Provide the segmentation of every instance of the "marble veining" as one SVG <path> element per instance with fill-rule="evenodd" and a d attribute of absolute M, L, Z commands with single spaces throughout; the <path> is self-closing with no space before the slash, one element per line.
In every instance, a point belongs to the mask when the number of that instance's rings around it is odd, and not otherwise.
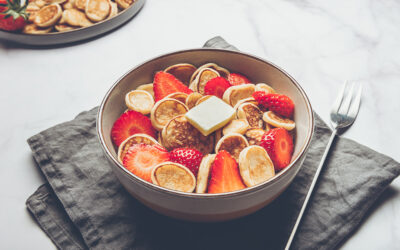
<path fill-rule="evenodd" d="M 2 246 L 6 249 L 54 249 L 53 244 L 36 225 L 25 209 L 25 200 L 43 181 L 37 170 L 26 142 L 28 137 L 58 123 L 71 119 L 82 110 L 87 110 L 99 104 L 106 91 L 119 77 L 132 67 L 150 58 L 176 50 L 201 47 L 208 38 L 220 35 L 240 49 L 271 61 L 285 69 L 302 85 L 309 96 L 314 108 L 327 122 L 331 105 L 341 84 L 346 80 L 362 82 L 364 87 L 362 107 L 355 123 L 344 135 L 400 161 L 400 137 L 397 132 L 400 121 L 400 53 L 398 48 L 400 43 L 400 2 L 395 0 L 380 1 L 362 0 L 329 2 L 320 0 L 314 1 L 301 0 L 289 1 L 257 0 L 253 1 L 237 0 L 204 1 L 183 0 L 157 1 L 148 0 L 142 11 L 127 24 L 106 36 L 73 46 L 38 49 L 0 42 L 0 70 L 1 74 L 0 111 L 2 115 L 0 149 L 0 158 L 3 164 L 0 170 L 0 195 L 2 202 L 0 213 Z M 373 207 L 355 234 L 342 245 L 342 249 L 400 249 L 400 180 L 396 179 Z"/>

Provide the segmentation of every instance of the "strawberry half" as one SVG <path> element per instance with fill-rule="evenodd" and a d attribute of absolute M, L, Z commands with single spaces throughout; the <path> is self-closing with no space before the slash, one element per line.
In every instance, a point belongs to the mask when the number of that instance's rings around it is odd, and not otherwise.
<path fill-rule="evenodd" d="M 218 97 L 222 99 L 224 93 L 231 85 L 225 78 L 221 77 L 217 77 L 208 81 L 205 86 L 204 90 L 206 95 L 213 95 Z"/>
<path fill-rule="evenodd" d="M 279 115 L 290 118 L 293 116 L 294 110 L 294 104 L 293 102 L 288 96 L 279 94 L 271 93 L 267 93 L 263 91 L 257 91 L 253 93 L 253 96 L 258 103 L 263 107 L 272 111 L 278 115 Z"/>
<path fill-rule="evenodd" d="M 203 157 L 203 154 L 199 151 L 195 149 L 189 148 L 176 148 L 170 152 L 170 161 L 182 164 L 192 171 L 196 178 L 197 176 L 198 170 Z"/>
<path fill-rule="evenodd" d="M 161 100 L 162 99 L 168 95 L 172 93 L 179 92 L 181 92 L 189 94 L 193 92 L 192 90 L 191 90 L 174 76 L 171 74 L 164 72 L 161 71 L 156 73 L 154 79 L 153 84 L 153 88 L 155 97 L 155 101 Z"/>
<path fill-rule="evenodd" d="M 126 139 L 130 136 L 139 133 L 143 133 L 156 138 L 156 131 L 153 127 L 150 119 L 137 111 L 129 110 L 121 115 L 114 123 L 111 132 L 111 136 L 117 147 Z"/>
<path fill-rule="evenodd" d="M 275 171 L 280 171 L 289 165 L 293 152 L 294 145 L 293 144 L 293 140 L 291 136 L 286 129 L 280 128 L 276 128 L 270 130 L 264 134 L 261 140 L 260 144 L 267 152 L 274 164 Z"/>
<path fill-rule="evenodd" d="M 123 160 L 123 164 L 125 168 L 140 178 L 146 181 L 151 182 L 151 172 L 154 167 L 159 164 L 165 162 L 169 160 L 169 154 L 166 149 L 159 145 L 149 145 L 142 143 L 138 144 L 135 144 L 130 147 L 128 151 Z"/>
<path fill-rule="evenodd" d="M 250 83 L 250 80 L 246 77 L 243 75 L 236 73 L 230 73 L 227 78 L 230 84 L 234 86 L 239 85 Z"/>
<path fill-rule="evenodd" d="M 240 175 L 238 165 L 233 157 L 225 150 L 220 150 L 217 154 L 215 159 L 211 167 L 211 171 L 209 183 L 208 188 L 208 193 L 220 193 L 229 192 L 242 189 L 246 187 L 243 182 Z"/>

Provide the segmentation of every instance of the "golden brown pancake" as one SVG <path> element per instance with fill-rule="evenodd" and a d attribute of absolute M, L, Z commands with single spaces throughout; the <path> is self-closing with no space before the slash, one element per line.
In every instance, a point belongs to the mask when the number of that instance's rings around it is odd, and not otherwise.
<path fill-rule="evenodd" d="M 249 143 L 249 145 L 258 145 L 261 141 L 262 137 L 265 133 L 266 131 L 260 128 L 251 128 L 246 131 L 245 136 Z"/>
<path fill-rule="evenodd" d="M 46 6 L 42 8 L 36 13 L 35 17 L 34 22 L 38 27 L 45 28 L 52 26 L 61 18 L 62 12 L 61 6 L 59 4 L 55 3 L 56 4 L 51 4 Z"/>
<path fill-rule="evenodd" d="M 122 9 L 125 9 L 131 6 L 134 2 L 134 0 L 116 0 L 117 5 Z"/>
<path fill-rule="evenodd" d="M 67 24 L 71 25 L 72 26 L 86 27 L 92 25 L 92 24 L 88 19 L 84 13 L 76 9 L 68 9 L 63 11 L 63 18 Z"/>
<path fill-rule="evenodd" d="M 226 69 L 214 63 L 208 63 L 199 67 L 193 74 L 190 80 L 191 83 L 194 79 L 195 79 L 197 75 L 201 70 L 205 68 L 209 68 L 213 69 L 219 73 L 219 75 L 225 78 L 228 76 L 230 72 Z"/>
<path fill-rule="evenodd" d="M 181 64 L 176 64 L 169 67 L 164 70 L 164 71 L 173 75 L 182 82 L 187 85 L 189 84 L 192 74 L 196 71 L 196 67 L 194 65 L 186 63 L 179 63 Z"/>
<path fill-rule="evenodd" d="M 212 152 L 214 144 L 213 145 L 214 139 L 212 135 L 206 136 L 202 135 L 200 131 L 193 127 L 184 116 L 185 115 L 181 115 L 176 117 L 169 121 L 162 131 L 162 137 L 163 145 L 168 149 L 166 150 L 171 150 L 175 148 L 184 147 L 194 148 L 200 151 L 204 154 L 207 154 Z"/>
<path fill-rule="evenodd" d="M 247 140 L 243 135 L 235 133 L 231 133 L 231 134 L 224 135 L 217 143 L 215 148 L 215 152 L 217 153 L 222 150 L 224 150 L 228 152 L 234 157 L 236 161 L 238 161 L 240 152 L 249 145 Z"/>
<path fill-rule="evenodd" d="M 75 0 L 74 3 L 75 7 L 80 10 L 84 11 L 86 7 L 87 0 Z"/>
<path fill-rule="evenodd" d="M 25 26 L 22 32 L 28 34 L 45 34 L 50 32 L 52 28 L 53 27 L 45 28 L 41 28 L 34 24 L 29 24 Z"/>
<path fill-rule="evenodd" d="M 184 192 L 189 192 L 189 193 L 193 192 L 196 186 L 196 180 L 192 172 L 186 167 L 180 164 L 171 162 L 166 162 L 158 165 L 153 168 L 151 175 L 152 183 L 159 186 L 173 190 Z"/>
<path fill-rule="evenodd" d="M 250 127 L 259 128 L 263 128 L 263 112 L 255 105 L 251 103 L 244 103 L 240 105 L 239 104 L 238 110 L 237 108 L 236 114 L 239 119 L 246 119 L 248 122 Z"/>
<path fill-rule="evenodd" d="M 107 18 L 110 12 L 110 7 L 109 0 L 87 0 L 85 10 L 85 12 L 87 16 L 90 20 L 94 22 L 98 22 L 103 20 Z"/>

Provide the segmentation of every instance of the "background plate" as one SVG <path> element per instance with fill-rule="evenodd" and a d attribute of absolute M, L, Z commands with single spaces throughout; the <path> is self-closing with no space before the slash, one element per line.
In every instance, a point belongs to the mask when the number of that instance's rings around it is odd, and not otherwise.
<path fill-rule="evenodd" d="M 43 34 L 27 34 L 4 31 L 0 31 L 0 40 L 4 40 L 21 44 L 30 45 L 57 45 L 70 43 L 84 40 L 103 34 L 116 28 L 120 26 L 129 20 L 139 12 L 143 6 L 146 0 L 136 0 L 134 4 L 130 8 L 126 9 L 121 12 L 116 16 L 110 19 L 99 22 L 91 26 L 70 31 L 53 33 Z"/>

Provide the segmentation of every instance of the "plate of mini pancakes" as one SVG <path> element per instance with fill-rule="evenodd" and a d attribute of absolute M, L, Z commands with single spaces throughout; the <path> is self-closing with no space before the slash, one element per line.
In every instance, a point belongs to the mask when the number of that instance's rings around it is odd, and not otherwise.
<path fill-rule="evenodd" d="M 95 37 L 108 32 L 120 26 L 128 21 L 140 11 L 146 0 L 30 0 L 25 11 L 29 14 L 28 24 L 20 31 L 4 31 L 0 30 L 0 40 L 4 40 L 22 44 L 40 46 L 65 44 L 84 40 Z"/>

